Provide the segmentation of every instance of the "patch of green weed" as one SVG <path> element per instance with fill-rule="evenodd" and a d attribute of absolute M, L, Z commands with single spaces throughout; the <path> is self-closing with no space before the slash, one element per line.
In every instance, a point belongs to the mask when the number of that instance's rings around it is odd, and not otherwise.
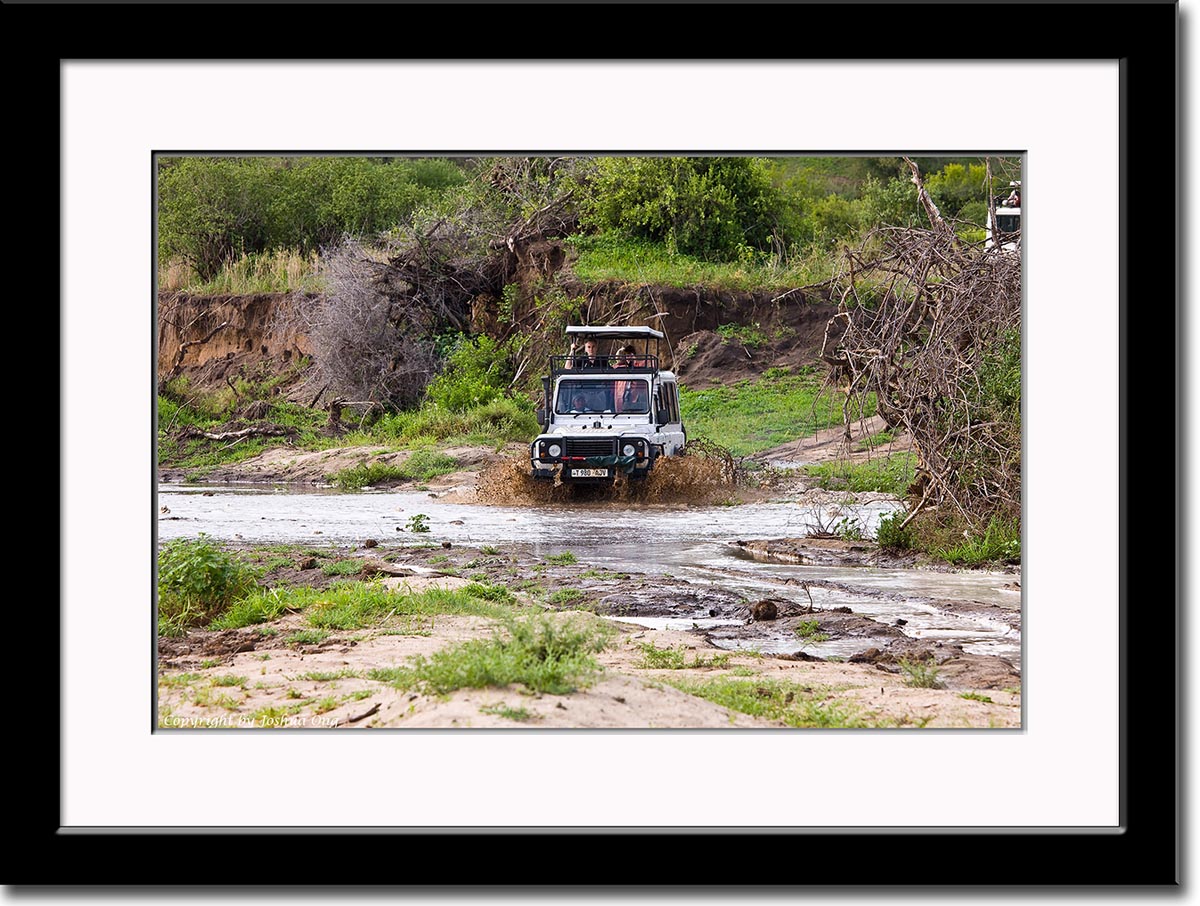
<path fill-rule="evenodd" d="M 665 681 L 679 689 L 736 711 L 765 719 L 778 720 L 791 727 L 825 728 L 853 728 L 879 725 L 851 705 L 833 700 L 825 700 L 831 690 L 806 686 L 799 683 L 761 677 L 745 678 L 723 676 L 709 679 L 666 677 Z"/>
<path fill-rule="evenodd" d="M 470 641 L 427 657 L 415 657 L 410 667 L 371 671 L 370 678 L 385 681 L 403 690 L 414 689 L 430 694 L 446 694 L 460 688 L 478 688 L 521 684 L 536 692 L 566 694 L 588 683 L 601 670 L 592 655 L 607 645 L 614 631 L 595 619 L 552 620 L 545 616 L 537 616 L 522 620 L 508 619 L 491 639 Z"/>
<path fill-rule="evenodd" d="M 253 572 L 242 560 L 202 535 L 195 539 L 178 539 L 167 542 L 160 550 L 158 556 L 158 628 L 161 636 L 180 636 L 189 628 L 207 624 L 220 615 L 236 601 L 257 587 Z"/>
<path fill-rule="evenodd" d="M 897 663 L 905 677 L 905 684 L 912 687 L 923 688 L 942 688 L 943 685 L 939 678 L 939 668 L 931 661 L 911 660 L 901 658 Z"/>
<path fill-rule="evenodd" d="M 513 708 L 502 702 L 497 704 L 484 706 L 480 708 L 480 713 L 499 716 L 511 720 L 518 722 L 527 722 L 533 719 L 534 715 L 524 707 Z"/>
<path fill-rule="evenodd" d="M 883 456 L 861 463 L 840 462 L 816 464 L 805 466 L 805 471 L 816 480 L 816 486 L 829 490 L 845 490 L 853 492 L 881 492 L 902 496 L 915 477 L 915 454 L 905 452 Z"/>

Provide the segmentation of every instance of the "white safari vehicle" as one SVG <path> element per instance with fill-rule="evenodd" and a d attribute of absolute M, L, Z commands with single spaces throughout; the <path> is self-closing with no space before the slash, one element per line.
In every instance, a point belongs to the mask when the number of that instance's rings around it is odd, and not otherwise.
<path fill-rule="evenodd" d="M 1009 182 L 1010 190 L 1008 197 L 998 198 L 995 212 L 998 235 L 994 235 L 991 223 L 986 226 L 985 248 L 991 248 L 997 244 L 1006 252 L 1018 252 L 1019 248 L 1022 224 L 1021 195 L 1021 180 Z"/>
<path fill-rule="evenodd" d="M 542 432 L 531 444 L 531 465 L 533 478 L 564 483 L 611 483 L 621 474 L 634 481 L 646 479 L 659 457 L 680 454 L 687 439 L 680 415 L 678 387 L 674 373 L 660 369 L 660 345 L 665 335 L 648 327 L 592 326 L 567 326 L 566 333 L 576 351 L 571 355 L 550 357 L 549 374 L 543 377 L 544 401 L 537 413 Z"/>

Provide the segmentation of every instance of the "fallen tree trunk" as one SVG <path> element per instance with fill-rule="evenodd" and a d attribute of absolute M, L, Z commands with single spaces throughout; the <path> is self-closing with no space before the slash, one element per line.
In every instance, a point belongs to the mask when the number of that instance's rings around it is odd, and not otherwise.
<path fill-rule="evenodd" d="M 207 439 L 220 441 L 259 436 L 276 436 L 291 435 L 296 433 L 296 428 L 281 426 L 271 425 L 269 426 L 254 426 L 238 430 L 222 432 L 209 432 L 190 426 L 181 432 L 181 437 L 203 437 Z"/>

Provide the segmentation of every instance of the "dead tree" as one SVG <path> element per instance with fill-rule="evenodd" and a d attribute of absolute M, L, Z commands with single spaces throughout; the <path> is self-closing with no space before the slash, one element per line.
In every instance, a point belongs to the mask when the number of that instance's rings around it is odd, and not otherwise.
<path fill-rule="evenodd" d="M 847 390 L 846 425 L 874 399 L 878 412 L 890 424 L 911 434 L 918 457 L 917 481 L 910 487 L 911 505 L 905 524 L 927 507 L 949 507 L 974 528 L 983 528 L 994 515 L 1019 519 L 1021 450 L 1019 357 L 1021 313 L 1020 254 L 964 242 L 943 222 L 929 199 L 930 229 L 878 228 L 857 251 L 847 252 L 836 280 L 840 292 L 839 312 L 828 323 L 822 357 L 830 366 L 830 379 Z M 919 193 L 928 198 L 915 173 Z"/>
<path fill-rule="evenodd" d="M 450 332 L 469 332 L 473 306 L 481 300 L 500 300 L 530 242 L 569 234 L 578 225 L 570 159 L 499 158 L 485 163 L 483 179 L 493 187 L 488 201 L 465 201 L 450 215 L 426 218 L 397 228 L 385 245 L 369 245 L 349 239 L 322 254 L 330 291 L 304 308 L 305 326 L 314 348 L 314 367 L 309 386 L 326 388 L 344 398 L 374 401 L 390 408 L 404 408 L 417 403 L 439 366 L 435 352 L 436 338 Z"/>

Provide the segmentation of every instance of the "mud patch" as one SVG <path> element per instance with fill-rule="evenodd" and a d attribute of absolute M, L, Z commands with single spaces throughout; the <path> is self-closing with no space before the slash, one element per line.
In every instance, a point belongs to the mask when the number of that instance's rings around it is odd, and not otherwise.
<path fill-rule="evenodd" d="M 719 588 L 705 589 L 670 589 L 645 583 L 637 590 L 624 589 L 620 592 L 604 596 L 597 601 L 595 607 L 597 613 L 612 616 L 663 617 L 701 619 L 724 618 L 744 618 L 747 608 L 744 598 L 736 593 Z"/>
<path fill-rule="evenodd" d="M 512 458 L 494 463 L 484 468 L 478 475 L 475 490 L 476 502 L 488 505 L 545 504 L 572 500 L 570 487 L 555 486 L 552 482 L 534 479 L 530 473 L 530 466 L 527 459 Z"/>

